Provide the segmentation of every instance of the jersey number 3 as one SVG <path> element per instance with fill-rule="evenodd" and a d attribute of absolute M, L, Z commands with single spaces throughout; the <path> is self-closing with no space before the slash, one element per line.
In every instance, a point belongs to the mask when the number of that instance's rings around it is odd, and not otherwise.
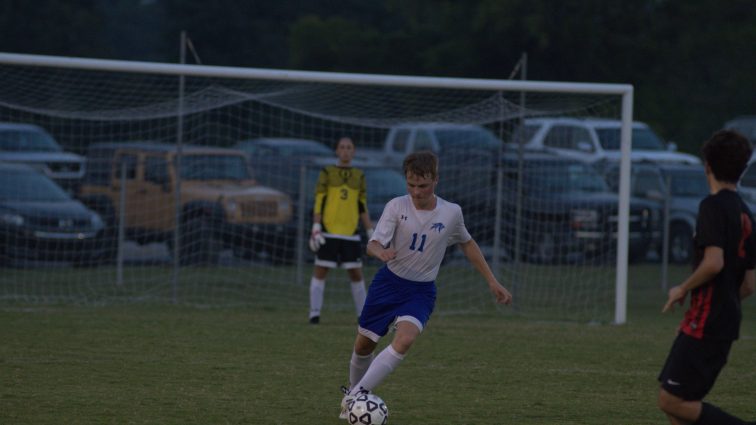
<path fill-rule="evenodd" d="M 417 243 L 418 235 L 417 233 L 413 233 L 412 240 L 411 244 L 409 248 L 411 250 L 416 250 L 419 252 L 423 252 L 423 251 L 427 236 L 426 234 L 422 234 L 420 237 L 420 243 L 419 247 L 416 248 Z"/>

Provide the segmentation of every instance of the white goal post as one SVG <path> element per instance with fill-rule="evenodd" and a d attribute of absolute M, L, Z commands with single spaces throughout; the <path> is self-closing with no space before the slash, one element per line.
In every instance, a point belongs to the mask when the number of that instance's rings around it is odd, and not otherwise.
<path fill-rule="evenodd" d="M 611 84 L 454 78 L 384 75 L 241 68 L 200 65 L 188 65 L 32 55 L 7 53 L 0 53 L 0 68 L 43 69 L 94 71 L 99 73 L 138 74 L 213 79 L 211 80 L 270 81 L 293 87 L 299 84 L 307 84 L 422 89 L 430 89 L 491 92 L 580 95 L 603 95 L 621 98 L 617 119 L 621 119 L 621 160 L 617 217 L 616 260 L 614 294 L 614 324 L 624 324 L 627 318 L 628 241 L 629 237 L 631 131 L 633 111 L 633 86 L 628 84 Z M 87 120 L 94 118 L 66 109 L 66 113 L 51 119 L 56 120 L 71 118 Z M 0 89 L 0 104 L 8 110 L 15 110 L 17 101 L 5 97 Z M 32 107 L 22 105 L 20 113 L 42 114 L 54 106 L 47 106 L 31 111 Z M 0 114 L 0 121 L 9 121 L 14 117 Z M 107 107 L 101 107 L 97 116 L 102 116 Z M 287 115 L 282 113 L 276 117 L 281 120 L 287 119 Z M 65 85 L 66 79 L 61 77 L 59 81 Z M 3 298 L 9 298 L 8 294 L 2 293 Z M 502 278 L 505 287 L 508 282 Z M 367 117 L 365 123 L 373 117 Z"/>

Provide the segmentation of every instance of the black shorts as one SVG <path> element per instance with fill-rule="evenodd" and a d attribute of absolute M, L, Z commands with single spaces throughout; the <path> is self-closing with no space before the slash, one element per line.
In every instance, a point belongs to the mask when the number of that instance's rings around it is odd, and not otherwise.
<path fill-rule="evenodd" d="M 344 269 L 352 269 L 362 267 L 361 252 L 362 248 L 359 239 L 354 240 L 350 240 L 333 237 L 325 236 L 326 243 L 320 247 L 315 256 L 315 265 L 330 268 L 335 268 L 340 267 Z"/>
<path fill-rule="evenodd" d="M 687 401 L 700 401 L 708 394 L 726 363 L 732 343 L 730 340 L 697 339 L 680 332 L 675 340 L 662 370 L 658 378 L 661 386 L 668 392 Z"/>

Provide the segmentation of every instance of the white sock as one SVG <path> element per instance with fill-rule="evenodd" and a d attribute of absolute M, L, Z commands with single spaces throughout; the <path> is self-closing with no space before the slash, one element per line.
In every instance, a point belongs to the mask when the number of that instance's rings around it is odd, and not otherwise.
<path fill-rule="evenodd" d="M 391 345 L 388 346 L 376 356 L 360 381 L 350 390 L 350 394 L 354 395 L 357 391 L 362 390 L 372 391 L 376 387 L 397 367 L 405 356 L 395 351 Z"/>
<path fill-rule="evenodd" d="M 361 314 L 365 302 L 366 296 L 365 284 L 364 280 L 359 280 L 361 281 L 351 282 L 351 290 L 355 305 L 356 311 L 358 318 Z"/>
<path fill-rule="evenodd" d="M 368 369 L 374 358 L 372 353 L 368 355 L 364 356 L 359 355 L 353 351 L 352 356 L 350 361 L 349 374 L 349 382 L 352 387 L 362 379 Z"/>
<path fill-rule="evenodd" d="M 312 276 L 310 284 L 310 311 L 309 316 L 310 318 L 319 316 L 322 308 L 324 296 L 325 280 L 320 280 Z"/>

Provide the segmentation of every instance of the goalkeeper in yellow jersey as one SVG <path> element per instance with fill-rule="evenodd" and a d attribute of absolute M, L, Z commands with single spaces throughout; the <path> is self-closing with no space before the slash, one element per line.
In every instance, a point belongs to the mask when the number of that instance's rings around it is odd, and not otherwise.
<path fill-rule="evenodd" d="M 365 285 L 362 272 L 362 267 L 360 237 L 358 233 L 358 222 L 362 221 L 369 240 L 374 230 L 367 209 L 365 176 L 362 170 L 351 166 L 355 151 L 353 140 L 343 136 L 336 146 L 337 165 L 330 165 L 321 170 L 316 187 L 312 229 L 309 244 L 311 250 L 316 253 L 314 269 L 310 284 L 310 302 L 309 323 L 319 324 L 324 295 L 325 283 L 329 269 L 340 267 L 346 269 L 348 273 L 357 316 L 361 314 L 366 295 Z"/>

